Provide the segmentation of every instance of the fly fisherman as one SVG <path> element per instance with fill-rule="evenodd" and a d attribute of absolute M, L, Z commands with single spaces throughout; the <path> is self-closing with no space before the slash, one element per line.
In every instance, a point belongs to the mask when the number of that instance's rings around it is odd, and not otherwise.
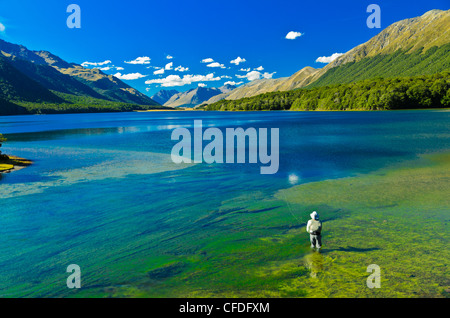
<path fill-rule="evenodd" d="M 316 211 L 314 211 L 310 214 L 311 218 L 308 222 L 306 227 L 306 231 L 310 234 L 311 247 L 312 249 L 317 248 L 317 250 L 320 250 L 322 244 L 321 241 L 321 236 L 322 224 Z"/>

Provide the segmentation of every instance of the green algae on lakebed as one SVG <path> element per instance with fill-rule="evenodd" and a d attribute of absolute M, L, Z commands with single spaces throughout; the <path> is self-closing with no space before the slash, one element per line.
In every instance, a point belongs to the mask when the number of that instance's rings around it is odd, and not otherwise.
<path fill-rule="evenodd" d="M 450 286 L 448 262 L 450 255 L 449 243 L 450 233 L 448 226 L 450 215 L 449 193 L 450 189 L 450 153 L 431 156 L 424 156 L 418 160 L 401 164 L 397 167 L 380 170 L 372 174 L 307 184 L 280 191 L 279 196 L 286 198 L 289 202 L 315 207 L 322 206 L 322 218 L 331 217 L 336 209 L 340 209 L 340 217 L 325 223 L 323 267 L 318 279 L 306 281 L 299 279 L 293 287 L 309 289 L 309 296 L 332 297 L 407 297 L 411 296 L 426 297 L 448 296 L 448 290 Z M 381 269 L 381 289 L 370 289 L 366 287 L 365 279 L 368 275 L 365 270 L 369 264 L 378 264 Z"/>
<path fill-rule="evenodd" d="M 75 296 L 150 297 L 447 297 L 450 284 L 448 262 L 450 255 L 449 245 L 450 233 L 448 227 L 449 215 L 450 153 L 435 155 L 428 155 L 365 175 L 309 183 L 278 191 L 273 198 L 257 192 L 222 203 L 222 207 L 198 218 L 187 230 L 159 236 L 147 260 L 139 260 L 148 267 L 139 280 L 118 285 L 87 287 L 76 292 Z M 304 227 L 311 210 L 317 210 L 324 222 L 323 251 L 319 253 L 310 253 L 308 237 Z M 365 280 L 371 274 L 366 271 L 369 264 L 378 264 L 381 269 L 381 289 L 369 289 Z M 118 262 L 116 266 L 125 271 L 131 264 Z"/>

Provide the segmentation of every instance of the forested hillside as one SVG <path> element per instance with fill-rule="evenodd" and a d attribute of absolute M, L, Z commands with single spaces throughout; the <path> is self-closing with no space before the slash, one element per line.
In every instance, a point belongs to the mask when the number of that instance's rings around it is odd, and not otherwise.
<path fill-rule="evenodd" d="M 224 100 L 205 106 L 205 110 L 382 110 L 450 107 L 450 72 L 446 71 L 438 74 L 411 77 L 379 78 L 344 84 L 338 84 L 314 88 L 306 88 L 283 92 L 275 92 L 262 94 L 254 97 L 237 100 Z"/>

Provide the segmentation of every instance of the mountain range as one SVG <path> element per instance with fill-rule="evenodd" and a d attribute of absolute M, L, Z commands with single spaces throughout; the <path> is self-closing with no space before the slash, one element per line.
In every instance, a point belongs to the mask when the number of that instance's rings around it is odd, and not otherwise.
<path fill-rule="evenodd" d="M 188 90 L 188 91 L 180 93 L 175 93 L 162 105 L 169 107 L 180 107 L 191 108 L 203 103 L 218 95 L 227 94 L 231 93 L 237 87 L 232 85 L 227 84 L 218 88 L 196 87 L 198 88 Z M 171 94 L 164 91 L 166 95 Z M 174 92 L 173 90 L 169 92 Z"/>
<path fill-rule="evenodd" d="M 164 90 L 161 90 L 157 93 L 152 96 L 151 95 L 151 99 L 160 104 L 163 105 L 173 96 L 179 93 L 179 91 L 175 90 L 168 90 L 162 89 Z"/>
<path fill-rule="evenodd" d="M 333 84 L 348 83 L 360 80 L 381 77 L 412 76 L 432 74 L 450 69 L 450 10 L 445 11 L 439 10 L 431 10 L 419 17 L 399 21 L 389 26 L 367 42 L 357 46 L 320 69 L 315 69 L 311 67 L 305 67 L 291 76 L 286 78 L 256 80 L 241 86 L 230 92 L 210 99 L 204 104 L 212 104 L 222 99 L 233 100 L 250 97 L 269 92 L 286 91 L 304 87 L 308 88 L 324 86 Z"/>
<path fill-rule="evenodd" d="M 265 93 L 286 92 L 301 88 L 318 88 L 332 85 L 353 83 L 364 80 L 380 78 L 408 77 L 422 75 L 433 75 L 450 69 L 450 11 L 431 10 L 421 16 L 393 23 L 368 41 L 350 50 L 320 69 L 305 67 L 289 77 L 255 80 L 238 87 L 227 85 L 217 88 L 198 87 L 184 92 L 173 90 L 161 90 L 151 98 L 126 84 L 114 76 L 106 74 L 97 68 L 89 69 L 75 63 L 69 63 L 47 51 L 32 51 L 23 46 L 0 40 L 0 115 L 35 113 L 119 111 L 142 110 L 154 108 L 200 107 L 207 104 L 211 105 L 223 100 L 237 100 L 256 96 Z"/>
<path fill-rule="evenodd" d="M 89 103 L 94 110 L 100 110 L 97 105 L 104 104 L 110 106 L 107 110 L 111 110 L 112 106 L 120 108 L 121 106 L 142 105 L 136 109 L 144 109 L 148 106 L 159 106 L 159 104 L 146 95 L 131 87 L 112 75 L 108 75 L 97 69 L 87 69 L 80 65 L 67 62 L 47 51 L 32 51 L 23 46 L 10 43 L 0 39 L 0 105 L 6 105 L 0 108 L 0 114 L 8 114 L 15 109 L 21 113 L 26 112 L 27 105 L 43 103 L 60 104 L 65 104 Z"/>

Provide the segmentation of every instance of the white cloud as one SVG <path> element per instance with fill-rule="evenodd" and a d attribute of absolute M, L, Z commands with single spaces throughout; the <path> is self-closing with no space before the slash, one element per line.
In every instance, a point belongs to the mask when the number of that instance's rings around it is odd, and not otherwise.
<path fill-rule="evenodd" d="M 184 75 L 182 78 L 178 75 L 170 75 L 164 78 L 158 79 L 147 80 L 144 84 L 161 84 L 161 86 L 166 87 L 180 86 L 187 85 L 191 84 L 195 82 L 216 81 L 220 80 L 220 77 L 214 77 L 214 73 L 210 73 L 206 75 Z"/>
<path fill-rule="evenodd" d="M 207 58 L 205 59 L 204 59 L 200 62 L 203 63 L 211 63 L 215 61 L 211 58 Z"/>
<path fill-rule="evenodd" d="M 232 81 L 228 81 L 223 84 L 225 85 L 231 85 L 235 86 L 239 85 L 243 83 L 242 81 L 238 82 Z"/>
<path fill-rule="evenodd" d="M 214 68 L 216 67 L 225 68 L 225 67 L 224 65 L 217 62 L 212 62 L 214 63 L 211 63 L 205 66 Z"/>
<path fill-rule="evenodd" d="M 124 70 L 124 68 L 122 67 L 117 67 L 114 65 L 109 65 L 106 64 L 110 64 L 113 63 L 109 60 L 107 60 L 103 62 L 83 62 L 81 65 L 86 68 L 91 67 L 97 68 L 98 69 L 102 71 L 107 71 L 114 70 L 114 69 L 118 71 Z M 102 66 L 104 67 L 99 67 Z"/>
<path fill-rule="evenodd" d="M 254 69 L 258 71 L 262 71 L 265 69 L 261 66 L 257 68 Z"/>
<path fill-rule="evenodd" d="M 264 72 L 262 75 L 263 78 L 268 79 L 269 79 L 273 77 L 273 73 L 274 74 L 277 72 L 267 73 L 269 72 Z"/>
<path fill-rule="evenodd" d="M 188 67 L 178 66 L 175 68 L 175 71 L 184 72 L 189 70 L 189 69 Z"/>
<path fill-rule="evenodd" d="M 207 85 L 203 83 L 199 83 L 198 86 L 199 87 L 206 87 Z"/>
<path fill-rule="evenodd" d="M 145 77 L 148 75 L 143 75 L 139 73 L 122 74 L 119 72 L 115 74 L 114 75 L 114 76 L 120 79 L 125 80 L 133 80 Z"/>
<path fill-rule="evenodd" d="M 130 64 L 150 64 L 150 60 L 152 60 L 148 57 L 144 56 L 145 57 L 139 57 L 134 60 L 130 61 L 125 61 L 125 63 Z"/>
<path fill-rule="evenodd" d="M 167 54 L 166 59 L 173 59 L 173 56 L 169 55 L 168 56 Z"/>
<path fill-rule="evenodd" d="M 230 63 L 237 65 L 239 65 L 239 64 L 247 61 L 245 60 L 247 59 L 238 57 L 235 59 L 230 61 Z"/>
<path fill-rule="evenodd" d="M 169 62 L 171 63 L 167 63 L 164 68 L 166 70 L 172 70 L 173 68 L 173 62 Z"/>
<path fill-rule="evenodd" d="M 248 72 L 252 69 L 248 68 L 246 69 L 242 68 L 238 71 L 247 72 Z"/>
<path fill-rule="evenodd" d="M 153 72 L 154 75 L 164 74 L 165 70 L 162 68 L 160 69 L 159 69 Z"/>
<path fill-rule="evenodd" d="M 335 53 L 330 56 L 326 57 L 327 56 L 318 57 L 316 60 L 316 62 L 325 63 L 329 63 L 333 61 L 337 58 L 343 55 L 345 53 Z"/>
<path fill-rule="evenodd" d="M 303 35 L 302 33 L 293 31 L 290 31 L 286 36 L 285 38 L 291 40 L 293 40 Z"/>
<path fill-rule="evenodd" d="M 100 66 L 112 63 L 110 60 L 106 60 L 103 62 L 87 62 L 87 61 L 82 63 L 81 65 L 84 67 L 95 66 Z"/>
<path fill-rule="evenodd" d="M 258 71 L 252 71 L 250 72 L 249 72 L 245 75 L 236 75 L 237 78 L 247 78 L 247 80 L 251 81 L 263 78 L 268 79 L 272 78 L 273 76 L 276 72 L 270 73 L 266 72 L 262 73 Z"/>
<path fill-rule="evenodd" d="M 4 32 L 6 28 L 4 25 L 5 24 L 0 23 L 0 32 Z"/>
<path fill-rule="evenodd" d="M 257 71 L 252 71 L 248 73 L 247 72 L 246 76 L 249 81 L 254 81 L 252 80 L 260 79 L 261 77 L 261 73 Z"/>
<path fill-rule="evenodd" d="M 226 75 L 221 76 L 222 79 L 226 78 L 224 79 L 230 79 L 233 77 Z"/>

